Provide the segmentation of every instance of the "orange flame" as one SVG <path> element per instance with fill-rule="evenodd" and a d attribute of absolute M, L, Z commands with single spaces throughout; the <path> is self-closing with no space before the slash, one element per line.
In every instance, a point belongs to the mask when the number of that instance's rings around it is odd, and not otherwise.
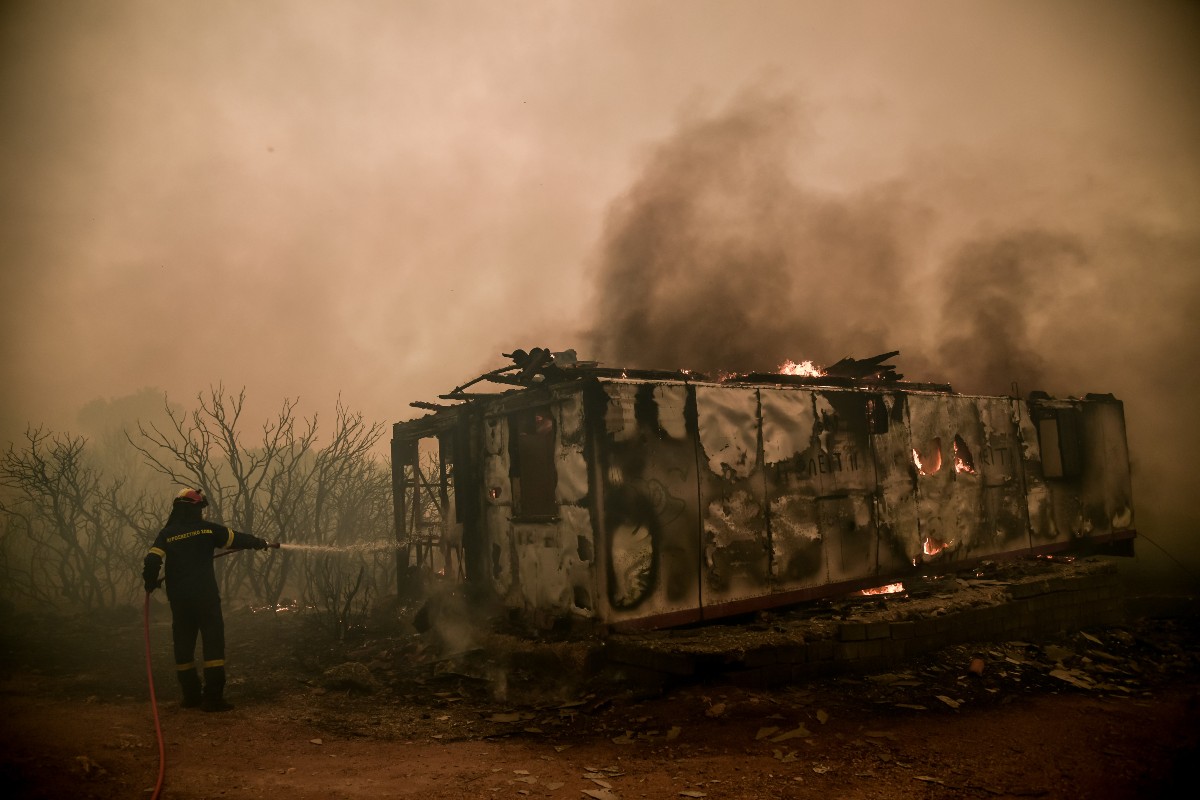
<path fill-rule="evenodd" d="M 809 377 L 822 377 L 825 373 L 810 360 L 797 363 L 790 360 L 787 360 L 776 369 L 779 374 Z"/>
<path fill-rule="evenodd" d="M 860 594 L 865 596 L 898 593 L 905 591 L 904 586 L 902 582 L 897 582 L 877 587 L 865 589 L 861 590 Z"/>
<path fill-rule="evenodd" d="M 963 473 L 976 474 L 971 454 L 965 442 L 957 434 L 953 442 L 954 462 L 956 473 Z"/>
<path fill-rule="evenodd" d="M 941 441 L 940 437 L 935 437 L 928 442 L 924 449 L 925 457 L 917 448 L 912 448 L 912 456 L 913 462 L 921 476 L 928 476 L 937 474 L 942 466 Z"/>
<path fill-rule="evenodd" d="M 923 543 L 923 553 L 927 556 L 935 556 L 944 550 L 953 546 L 954 540 L 945 541 L 945 542 L 934 539 L 928 536 Z"/>

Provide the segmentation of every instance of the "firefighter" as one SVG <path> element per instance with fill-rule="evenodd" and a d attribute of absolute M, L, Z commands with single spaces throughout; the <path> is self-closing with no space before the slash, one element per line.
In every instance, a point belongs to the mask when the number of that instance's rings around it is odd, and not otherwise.
<path fill-rule="evenodd" d="M 204 519 L 201 511 L 209 504 L 201 491 L 189 488 L 181 491 L 174 499 L 169 517 L 144 559 L 143 577 L 147 594 L 159 586 L 159 570 L 165 559 L 165 579 L 172 616 L 172 633 L 177 672 L 182 690 L 182 707 L 214 712 L 226 711 L 234 708 L 222 698 L 225 680 L 224 628 L 220 598 L 213 565 L 214 550 L 221 548 L 265 550 L 270 545 L 262 539 Z M 198 633 L 202 639 L 204 684 L 202 688 L 195 664 L 195 646 Z"/>

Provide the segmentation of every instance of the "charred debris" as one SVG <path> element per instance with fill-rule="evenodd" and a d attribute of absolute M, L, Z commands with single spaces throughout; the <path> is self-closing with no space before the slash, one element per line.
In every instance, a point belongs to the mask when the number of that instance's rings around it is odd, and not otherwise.
<path fill-rule="evenodd" d="M 895 366 L 886 362 L 899 355 L 899 351 L 892 351 L 861 360 L 847 357 L 820 371 L 820 375 L 773 373 L 733 373 L 716 376 L 687 370 L 664 370 L 605 367 L 594 361 L 580 361 L 574 349 L 554 353 L 546 348 L 535 347 L 530 352 L 520 348 L 502 355 L 513 363 L 485 373 L 439 396 L 441 400 L 464 402 L 494 398 L 508 392 L 472 392 L 467 390 L 480 384 L 489 383 L 513 387 L 510 391 L 520 388 L 532 388 L 563 381 L 606 378 L 734 383 L 772 382 L 798 386 L 813 385 L 852 387 L 881 384 L 900 384 L 904 376 L 896 372 Z M 410 407 L 436 412 L 458 407 L 424 401 L 412 401 Z M 904 385 L 936 391 L 953 391 L 948 384 L 927 383 Z"/>

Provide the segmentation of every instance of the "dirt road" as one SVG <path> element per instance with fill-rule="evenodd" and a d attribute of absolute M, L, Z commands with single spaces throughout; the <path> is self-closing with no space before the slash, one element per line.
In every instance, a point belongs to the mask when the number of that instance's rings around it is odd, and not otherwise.
<path fill-rule="evenodd" d="M 230 623 L 232 713 L 212 714 L 180 709 L 169 675 L 156 675 L 167 758 L 165 798 L 321 798 L 802 798 L 1142 798 L 1187 796 L 1196 755 L 1199 686 L 1194 622 L 1155 620 L 1046 643 L 1004 643 L 971 652 L 955 647 L 882 675 L 843 677 L 769 691 L 702 681 L 649 696 L 598 691 L 555 702 L 515 704 L 486 695 L 464 677 L 413 671 L 369 693 L 328 687 L 321 668 L 347 654 L 321 649 L 292 629 L 233 614 Z M 145 686 L 140 622 L 129 618 L 103 623 L 10 618 L 5 625 L 1 780 L 6 796 L 21 798 L 148 798 L 158 773 L 158 749 Z M 394 640 L 358 643 L 358 651 L 407 658 Z M 160 650 L 167 637 L 161 623 L 153 633 Z"/>

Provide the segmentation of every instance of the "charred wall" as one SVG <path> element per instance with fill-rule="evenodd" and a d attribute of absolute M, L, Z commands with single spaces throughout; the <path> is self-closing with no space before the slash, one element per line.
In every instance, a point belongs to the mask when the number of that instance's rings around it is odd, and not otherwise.
<path fill-rule="evenodd" d="M 1081 467 L 1069 475 L 1046 475 L 1041 465 L 1041 438 L 1026 403 L 1013 398 L 965 396 L 942 392 L 614 382 L 602 386 L 607 400 L 596 453 L 602 509 L 596 537 L 601 544 L 603 619 L 616 623 L 674 624 L 736 613 L 899 578 L 933 563 L 947 567 L 1037 550 L 1063 549 L 1129 531 L 1132 521 L 1121 405 L 1110 398 L 1036 405 L 1036 414 L 1069 413 L 1080 419 L 1072 443 Z"/>
<path fill-rule="evenodd" d="M 510 393 L 469 417 L 479 452 L 478 484 L 458 487 L 462 502 L 477 503 L 477 529 L 463 536 L 478 549 L 467 561 L 480 564 L 484 584 L 508 607 L 536 622 L 579 617 L 624 627 L 661 627 L 726 616 L 893 581 L 933 566 L 952 568 L 987 559 L 1070 549 L 1134 536 L 1122 404 L 1107 395 L 1067 400 L 969 396 L 890 385 L 867 388 L 601 378 Z"/>

